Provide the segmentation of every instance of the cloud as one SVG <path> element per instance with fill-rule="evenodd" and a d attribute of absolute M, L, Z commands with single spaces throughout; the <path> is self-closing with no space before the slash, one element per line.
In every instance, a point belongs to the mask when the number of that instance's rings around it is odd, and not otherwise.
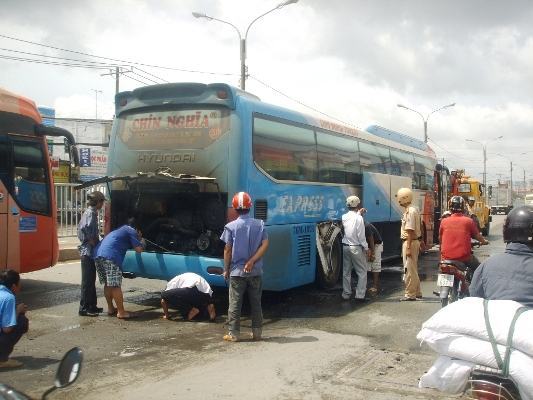
<path fill-rule="evenodd" d="M 401 0 L 305 0 L 272 12 L 249 25 L 255 18 L 279 4 L 279 0 L 179 0 L 53 1 L 45 4 L 37 0 L 18 1 L 4 0 L 2 4 L 2 27 L 0 33 L 54 46 L 107 57 L 166 67 L 160 68 L 139 65 L 130 73 L 120 76 L 120 90 L 129 90 L 152 81 L 186 81 L 239 83 L 240 69 L 238 30 L 243 38 L 248 27 L 246 64 L 250 75 L 246 88 L 266 101 L 320 116 L 316 110 L 359 127 L 375 123 L 419 138 L 423 138 L 423 121 L 419 115 L 396 107 L 399 102 L 426 115 L 443 105 L 456 102 L 455 107 L 430 114 L 428 132 L 434 150 L 456 167 L 471 169 L 478 175 L 483 167 L 481 145 L 465 142 L 465 138 L 481 141 L 504 135 L 497 145 L 498 152 L 531 170 L 533 166 L 522 150 L 533 147 L 533 36 L 533 5 L 527 0 L 500 1 L 496 0 Z M 115 82 L 108 69 L 93 70 L 24 63 L 0 59 L 0 85 L 33 98 L 40 104 L 55 105 L 58 115 L 93 118 L 95 109 L 93 89 L 103 91 L 98 114 L 106 118 L 112 118 Z M 0 38 L 0 47 L 61 57 L 88 59 L 84 56 Z M 488 171 L 507 168 L 506 158 L 490 155 Z M 193 10 L 230 22 L 235 26 L 192 17 Z M 487 141 L 487 148 L 491 151 L 493 144 Z"/>

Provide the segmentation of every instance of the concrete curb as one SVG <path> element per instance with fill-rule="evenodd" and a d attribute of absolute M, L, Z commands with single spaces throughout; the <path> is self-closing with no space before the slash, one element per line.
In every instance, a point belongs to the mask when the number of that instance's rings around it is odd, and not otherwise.
<path fill-rule="evenodd" d="M 62 262 L 75 260 L 79 260 L 80 258 L 79 252 L 77 248 L 61 248 L 60 250 L 59 248 L 59 253 L 58 262 Z"/>

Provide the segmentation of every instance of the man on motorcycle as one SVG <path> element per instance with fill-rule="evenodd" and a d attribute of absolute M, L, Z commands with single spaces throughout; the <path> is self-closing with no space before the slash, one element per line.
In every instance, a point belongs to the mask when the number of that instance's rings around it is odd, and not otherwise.
<path fill-rule="evenodd" d="M 441 255 L 441 259 L 446 260 L 456 260 L 464 263 L 471 268 L 474 269 L 479 266 L 479 262 L 476 257 L 472 254 L 471 245 L 471 239 L 474 238 L 484 245 L 489 243 L 479 232 L 473 219 L 464 214 L 465 208 L 465 200 L 460 196 L 453 196 L 450 201 L 449 206 L 452 215 L 442 220 L 440 225 L 439 236 Z"/>
<path fill-rule="evenodd" d="M 505 253 L 492 256 L 482 263 L 474 274 L 470 287 L 471 296 L 491 299 L 513 300 L 533 308 L 533 206 L 521 206 L 513 209 L 508 215 L 503 226 L 503 239 L 507 243 Z"/>

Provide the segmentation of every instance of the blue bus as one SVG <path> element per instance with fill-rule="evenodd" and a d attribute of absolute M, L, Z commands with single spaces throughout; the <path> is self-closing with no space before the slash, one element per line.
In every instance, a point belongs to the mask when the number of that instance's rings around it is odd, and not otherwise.
<path fill-rule="evenodd" d="M 223 244 L 219 238 L 225 224 L 238 216 L 230 206 L 234 192 L 247 191 L 253 199 L 252 215 L 265 221 L 271 244 L 265 258 L 264 285 L 265 290 L 283 290 L 317 281 L 323 287 L 332 287 L 338 281 L 342 267 L 342 257 L 340 219 L 345 209 L 345 198 L 355 193 L 368 211 L 365 217 L 377 226 L 384 238 L 384 257 L 399 256 L 401 249 L 399 234 L 402 211 L 395 200 L 395 194 L 400 187 L 414 187 L 416 205 L 422 210 L 425 240 L 429 246 L 433 241 L 435 154 L 426 144 L 398 133 L 374 126 L 365 131 L 262 102 L 258 97 L 226 84 L 172 83 L 143 87 L 116 95 L 116 117 L 113 125 L 108 157 L 108 176 L 83 185 L 107 182 L 110 196 L 106 211 L 106 230 L 117 228 L 132 216 L 136 217 L 147 240 L 147 251 L 140 253 L 128 252 L 123 270 L 136 276 L 168 280 L 183 272 L 197 272 L 215 286 L 223 286 Z"/>

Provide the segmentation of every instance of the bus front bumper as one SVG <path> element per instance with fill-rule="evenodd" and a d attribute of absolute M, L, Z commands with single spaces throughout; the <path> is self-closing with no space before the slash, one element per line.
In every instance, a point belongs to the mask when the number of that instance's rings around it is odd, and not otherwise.
<path fill-rule="evenodd" d="M 145 252 L 139 253 L 132 251 L 127 251 L 123 264 L 123 272 L 132 274 L 136 277 L 140 277 L 153 279 L 170 280 L 176 276 L 183 273 L 190 272 L 196 273 L 206 279 L 211 286 L 227 286 L 222 274 L 224 266 L 223 259 L 193 255 L 187 255 L 168 253 Z"/>

